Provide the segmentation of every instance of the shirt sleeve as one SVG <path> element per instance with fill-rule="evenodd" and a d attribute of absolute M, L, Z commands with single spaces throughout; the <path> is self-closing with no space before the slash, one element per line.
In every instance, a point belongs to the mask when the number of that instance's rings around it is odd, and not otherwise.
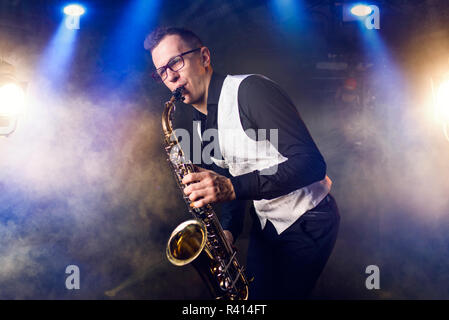
<path fill-rule="evenodd" d="M 253 75 L 244 79 L 239 87 L 238 98 L 240 117 L 244 130 L 253 129 L 257 132 L 258 129 L 265 129 L 269 140 L 270 129 L 277 129 L 278 137 L 277 151 L 288 160 L 276 166 L 261 171 L 257 170 L 246 174 L 230 178 L 235 190 L 237 200 L 248 199 L 258 200 L 263 199 L 272 199 L 289 193 L 325 178 L 326 172 L 326 164 L 294 104 L 285 92 L 274 82 L 261 76 Z"/>

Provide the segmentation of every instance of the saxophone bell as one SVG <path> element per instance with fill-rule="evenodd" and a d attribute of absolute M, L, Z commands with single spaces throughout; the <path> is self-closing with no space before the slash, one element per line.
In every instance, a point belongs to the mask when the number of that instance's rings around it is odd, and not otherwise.
<path fill-rule="evenodd" d="M 168 241 L 168 244 L 166 248 L 166 254 L 168 259 L 173 265 L 182 266 L 194 261 L 202 252 L 206 244 L 207 231 L 203 223 L 195 219 L 182 222 L 172 233 Z"/>

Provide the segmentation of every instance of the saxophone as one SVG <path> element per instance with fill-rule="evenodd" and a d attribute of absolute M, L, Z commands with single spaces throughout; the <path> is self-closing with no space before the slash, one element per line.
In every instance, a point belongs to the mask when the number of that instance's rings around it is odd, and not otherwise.
<path fill-rule="evenodd" d="M 248 296 L 248 282 L 243 269 L 237 261 L 236 254 L 226 239 L 222 228 L 217 216 L 210 204 L 200 208 L 192 207 L 190 199 L 184 195 L 182 180 L 185 175 L 197 171 L 191 161 L 186 159 L 172 127 L 173 112 L 175 107 L 175 102 L 185 100 L 182 96 L 184 87 L 179 87 L 172 93 L 172 97 L 166 102 L 162 117 L 162 126 L 164 134 L 165 150 L 168 156 L 168 161 L 172 168 L 179 188 L 180 188 L 185 202 L 194 219 L 186 221 L 176 227 L 169 238 L 166 249 L 167 258 L 173 265 L 182 266 L 191 263 L 207 286 L 212 296 L 217 299 L 236 300 L 246 300 Z"/>

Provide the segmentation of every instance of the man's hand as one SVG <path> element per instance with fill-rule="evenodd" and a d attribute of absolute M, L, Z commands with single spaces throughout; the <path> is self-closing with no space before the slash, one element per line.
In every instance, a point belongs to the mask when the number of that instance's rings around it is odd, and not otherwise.
<path fill-rule="evenodd" d="M 187 174 L 182 181 L 183 185 L 190 184 L 184 190 L 185 195 L 189 196 L 190 201 L 191 199 L 193 207 L 202 207 L 207 204 L 234 200 L 236 197 L 234 189 L 230 179 L 218 174 L 213 171 L 204 169 L 196 166 L 199 172 Z"/>
<path fill-rule="evenodd" d="M 234 239 L 232 233 L 228 230 L 223 230 L 225 236 L 227 241 L 228 241 L 229 245 L 233 248 L 235 248 L 233 244 L 234 243 Z"/>

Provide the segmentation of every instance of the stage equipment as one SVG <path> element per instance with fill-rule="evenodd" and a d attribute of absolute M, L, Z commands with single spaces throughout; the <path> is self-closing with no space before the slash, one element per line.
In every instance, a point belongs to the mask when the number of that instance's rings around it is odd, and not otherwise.
<path fill-rule="evenodd" d="M 449 132 L 448 128 L 449 124 L 449 73 L 443 77 L 437 82 L 433 79 L 431 79 L 432 91 L 434 111 L 435 120 L 442 125 L 444 135 L 449 142 Z"/>
<path fill-rule="evenodd" d="M 85 11 L 84 7 L 78 4 L 71 4 L 64 7 L 64 10 L 63 10 L 66 15 L 71 16 L 78 17 L 84 14 L 85 12 Z"/>
<path fill-rule="evenodd" d="M 16 130 L 19 118 L 25 114 L 25 91 L 26 83 L 20 82 L 16 79 L 14 66 L 0 59 L 0 136 L 8 136 Z"/>
<path fill-rule="evenodd" d="M 365 17 L 372 13 L 373 10 L 370 7 L 370 6 L 362 4 L 355 4 L 350 10 L 350 12 L 354 15 L 358 17 Z"/>

